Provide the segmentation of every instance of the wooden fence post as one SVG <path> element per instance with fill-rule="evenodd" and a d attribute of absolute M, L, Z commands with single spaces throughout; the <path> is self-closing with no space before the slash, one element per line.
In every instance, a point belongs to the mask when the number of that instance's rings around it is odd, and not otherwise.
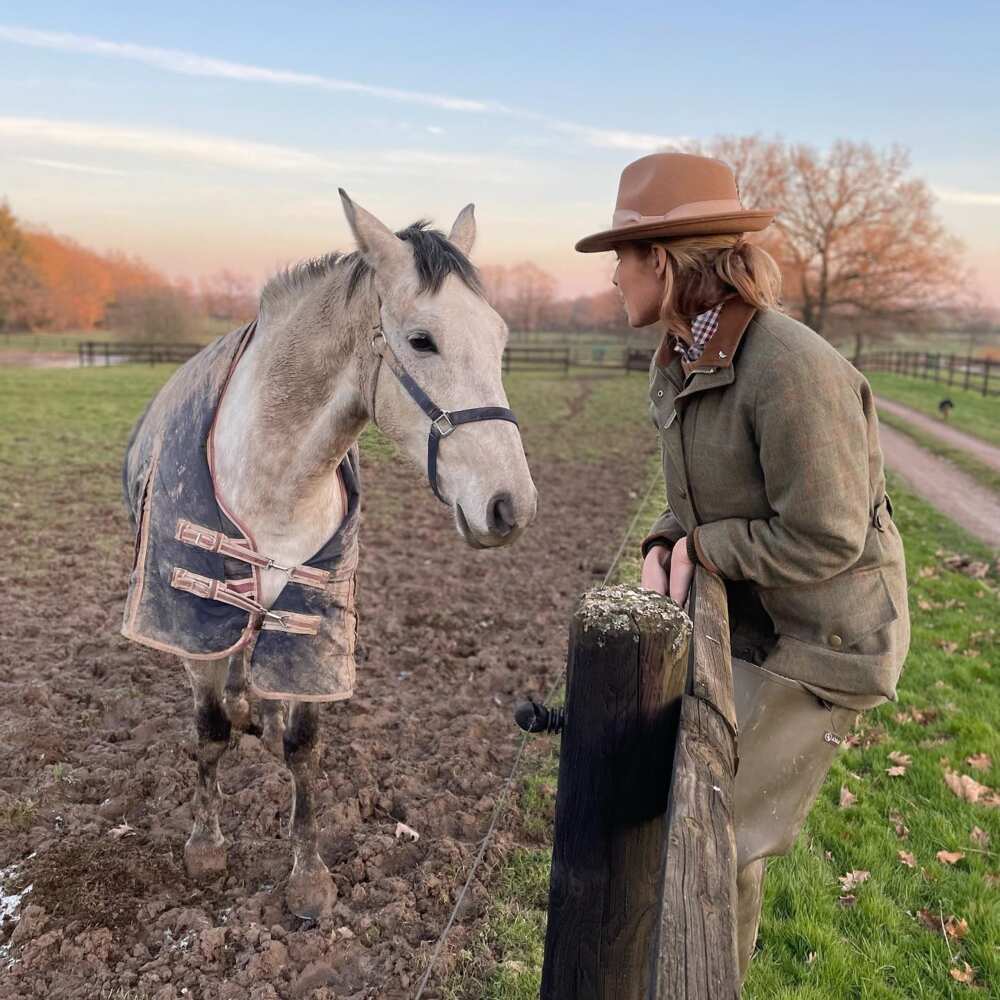
<path fill-rule="evenodd" d="M 673 601 L 649 591 L 622 585 L 591 590 L 581 600 L 571 622 L 565 727 L 561 749 L 545 953 L 540 997 L 544 1000 L 629 1000 L 652 997 L 666 813 L 678 718 L 687 670 L 690 620 Z"/>
<path fill-rule="evenodd" d="M 736 851 L 732 820 L 736 738 L 726 593 L 721 580 L 697 566 L 691 595 L 692 623 L 673 602 L 647 591 L 622 586 L 592 590 L 582 600 L 572 622 L 565 726 L 560 763 L 555 835 L 541 1000 L 737 1000 L 739 979 L 736 945 Z"/>

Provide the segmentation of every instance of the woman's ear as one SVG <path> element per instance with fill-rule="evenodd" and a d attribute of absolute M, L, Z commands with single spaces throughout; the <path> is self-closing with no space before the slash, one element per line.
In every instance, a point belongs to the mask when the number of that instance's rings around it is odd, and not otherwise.
<path fill-rule="evenodd" d="M 658 279 L 664 279 L 669 267 L 669 260 L 667 252 L 661 245 L 653 244 L 651 248 L 653 256 L 653 265 Z"/>

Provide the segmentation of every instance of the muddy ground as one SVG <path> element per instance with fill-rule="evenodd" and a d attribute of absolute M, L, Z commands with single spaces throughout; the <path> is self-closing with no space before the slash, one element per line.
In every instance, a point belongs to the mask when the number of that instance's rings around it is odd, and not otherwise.
<path fill-rule="evenodd" d="M 385 456 L 363 459 L 365 500 L 359 585 L 360 637 L 366 651 L 354 700 L 324 709 L 319 799 L 322 855 L 333 875 L 339 896 L 332 918 L 309 925 L 287 913 L 282 900 L 291 862 L 287 828 L 291 777 L 254 736 L 236 734 L 220 769 L 224 830 L 229 846 L 229 874 L 201 885 L 187 878 L 182 863 L 195 771 L 190 699 L 178 660 L 128 643 L 118 635 L 132 541 L 112 487 L 89 501 L 88 484 L 117 476 L 118 439 L 62 477 L 58 469 L 37 488 L 28 461 L 15 469 L 17 505 L 48 510 L 12 541 L 13 518 L 1 517 L 6 544 L 18 544 L 20 556 L 0 567 L 0 879 L 9 898 L 30 887 L 0 926 L 0 998 L 253 1000 L 411 997 L 485 830 L 518 742 L 510 710 L 524 696 L 543 692 L 564 663 L 567 620 L 579 592 L 603 576 L 647 475 L 656 436 L 644 423 L 643 386 L 613 392 L 584 381 L 558 389 L 559 406 L 522 425 L 540 501 L 538 521 L 510 551 L 478 552 L 467 549 L 417 471 Z M 488 891 L 488 874 L 517 829 L 515 801 L 449 938 L 440 969 L 472 938 Z M 636 420 L 603 412 L 610 402 L 634 407 Z M 394 836 L 400 820 L 420 833 L 417 842 Z M 425 997 L 441 996 L 437 973 Z"/>

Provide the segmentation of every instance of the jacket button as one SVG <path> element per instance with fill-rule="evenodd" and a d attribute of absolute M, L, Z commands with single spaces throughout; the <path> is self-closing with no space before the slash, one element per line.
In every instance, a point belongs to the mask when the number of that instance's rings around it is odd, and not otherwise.
<path fill-rule="evenodd" d="M 843 638 L 838 634 L 834 633 L 829 636 L 829 643 L 832 647 L 837 648 L 841 647 L 843 643 Z"/>
<path fill-rule="evenodd" d="M 662 390 L 658 390 L 657 393 L 657 397 L 661 397 L 664 395 L 664 391 Z"/>

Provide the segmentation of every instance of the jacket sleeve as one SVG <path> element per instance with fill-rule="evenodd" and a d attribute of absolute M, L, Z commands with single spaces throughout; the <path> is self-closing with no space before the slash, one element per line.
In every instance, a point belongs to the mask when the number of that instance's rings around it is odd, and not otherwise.
<path fill-rule="evenodd" d="M 685 530 L 681 525 L 673 512 L 668 507 L 657 519 L 651 527 L 647 535 L 641 543 L 641 554 L 644 559 L 651 548 L 657 545 L 664 545 L 671 546 L 685 535 Z"/>
<path fill-rule="evenodd" d="M 850 567 L 862 555 L 870 517 L 868 427 L 862 400 L 836 359 L 792 357 L 761 387 L 756 404 L 756 435 L 767 500 L 774 513 L 765 519 L 726 518 L 695 527 L 693 545 L 703 566 L 727 579 L 754 581 L 767 588 L 821 582 Z"/>

